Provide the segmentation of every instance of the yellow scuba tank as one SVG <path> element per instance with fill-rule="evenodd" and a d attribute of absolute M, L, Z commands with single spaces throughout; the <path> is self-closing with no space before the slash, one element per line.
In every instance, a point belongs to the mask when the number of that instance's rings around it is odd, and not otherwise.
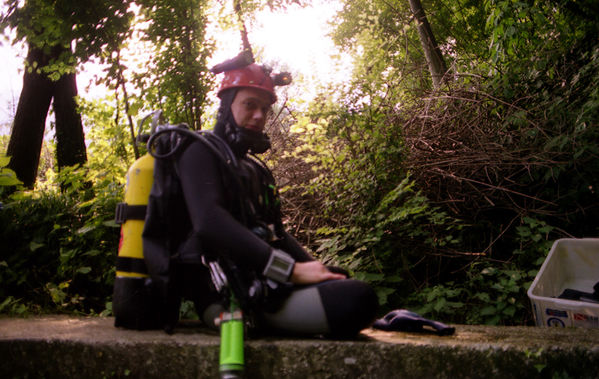
<path fill-rule="evenodd" d="M 117 205 L 115 217 L 115 221 L 122 225 L 116 267 L 116 276 L 114 286 L 112 310 L 115 317 L 115 326 L 136 329 L 147 329 L 160 327 L 161 317 L 152 292 L 151 284 L 144 259 L 142 237 L 147 205 L 153 183 L 154 157 L 147 153 L 134 162 L 128 171 L 125 191 L 124 202 Z M 159 111 L 143 118 L 139 126 L 138 139 L 141 143 L 145 138 L 141 134 L 144 121 L 153 115 L 151 133 L 153 133 L 161 115 Z"/>
<path fill-rule="evenodd" d="M 180 300 L 176 289 L 168 287 L 168 280 L 163 280 L 161 268 L 157 268 L 156 259 L 170 259 L 169 241 L 161 229 L 166 220 L 160 209 L 165 203 L 156 204 L 167 201 L 164 196 L 179 196 L 169 186 L 173 185 L 174 175 L 165 175 L 165 159 L 175 154 L 181 146 L 186 146 L 185 139 L 192 136 L 203 141 L 220 156 L 220 151 L 210 142 L 198 133 L 190 131 L 185 124 L 172 125 L 161 122 L 161 112 L 157 111 L 141 120 L 137 140 L 148 142 L 148 153 L 136 160 L 128 171 L 124 202 L 117 205 L 115 220 L 121 225 L 121 236 L 116 265 L 116 274 L 113 292 L 112 310 L 115 317 L 115 326 L 133 329 L 155 329 L 163 327 L 167 330 L 171 330 L 178 317 Z M 144 121 L 153 115 L 149 136 L 141 134 Z M 151 192 L 155 185 L 156 196 L 150 199 Z M 144 241 L 151 250 L 144 253 Z M 153 145 L 159 135 L 161 139 L 157 145 Z M 151 275 L 148 271 L 148 267 L 153 268 Z M 147 267 L 147 258 L 151 258 Z M 155 168 L 157 174 L 155 183 Z"/>
<path fill-rule="evenodd" d="M 133 163 L 127 174 L 127 181 L 125 192 L 124 202 L 118 205 L 124 208 L 119 211 L 125 217 L 121 217 L 123 223 L 121 227 L 121 234 L 118 253 L 117 263 L 117 268 L 116 277 L 127 277 L 144 278 L 148 277 L 147 273 L 143 267 L 143 257 L 142 234 L 144 226 L 145 211 L 153 182 L 154 158 L 149 154 L 145 154 Z"/>

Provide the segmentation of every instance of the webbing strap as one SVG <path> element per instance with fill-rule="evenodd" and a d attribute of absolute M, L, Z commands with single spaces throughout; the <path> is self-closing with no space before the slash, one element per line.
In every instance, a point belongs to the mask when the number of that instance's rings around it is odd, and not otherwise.
<path fill-rule="evenodd" d="M 121 224 L 128 220 L 145 220 L 147 205 L 130 205 L 126 203 L 122 202 L 117 204 L 115 212 L 115 221 L 117 224 Z"/>
<path fill-rule="evenodd" d="M 116 268 L 117 271 L 128 272 L 133 272 L 143 274 L 148 274 L 147 268 L 145 262 L 143 258 L 123 257 L 117 257 Z"/>

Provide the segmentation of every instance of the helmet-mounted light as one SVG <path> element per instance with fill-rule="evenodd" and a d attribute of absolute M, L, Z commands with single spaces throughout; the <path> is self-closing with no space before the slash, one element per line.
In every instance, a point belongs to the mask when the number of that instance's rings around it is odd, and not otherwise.
<path fill-rule="evenodd" d="M 288 72 L 282 72 L 275 75 L 274 74 L 273 80 L 273 84 L 276 86 L 283 86 L 288 85 L 292 82 L 292 78 L 290 73 Z"/>

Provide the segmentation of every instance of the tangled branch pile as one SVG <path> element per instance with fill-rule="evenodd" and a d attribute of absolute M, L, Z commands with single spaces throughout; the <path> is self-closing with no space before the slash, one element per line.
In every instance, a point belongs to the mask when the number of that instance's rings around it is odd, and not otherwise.
<path fill-rule="evenodd" d="M 403 128 L 404 136 L 409 153 L 408 165 L 420 187 L 432 201 L 444 205 L 460 218 L 476 219 L 478 214 L 492 208 L 509 210 L 514 214 L 555 214 L 557 204 L 550 198 L 546 198 L 544 191 L 548 179 L 554 179 L 553 171 L 568 163 L 566 153 L 554 150 L 546 150 L 537 143 L 539 135 L 547 137 L 550 133 L 534 122 L 527 119 L 527 111 L 515 104 L 506 104 L 488 94 L 475 90 L 461 90 L 425 99 L 423 109 L 404 122 Z"/>
<path fill-rule="evenodd" d="M 290 132 L 289 122 L 297 121 L 290 116 L 286 121 L 278 117 L 268 123 L 266 127 L 267 133 L 271 139 L 272 146 L 264 158 L 271 161 L 276 161 L 276 164 L 270 166 L 276 179 L 280 192 L 285 224 L 291 234 L 300 239 L 305 246 L 310 246 L 314 244 L 312 232 L 322 225 L 318 218 L 318 211 L 321 207 L 317 196 L 305 194 L 305 184 L 310 182 L 317 174 L 312 169 L 312 165 L 302 159 L 289 155 L 302 143 L 297 135 Z"/>

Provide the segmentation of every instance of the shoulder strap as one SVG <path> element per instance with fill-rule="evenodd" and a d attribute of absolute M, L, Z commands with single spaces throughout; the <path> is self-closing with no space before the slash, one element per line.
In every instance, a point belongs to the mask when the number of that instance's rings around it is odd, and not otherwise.
<path fill-rule="evenodd" d="M 249 156 L 260 169 L 261 169 L 262 173 L 270 182 L 275 183 L 274 175 L 273 175 L 271 170 L 268 167 L 260 158 L 253 154 L 249 155 Z"/>

